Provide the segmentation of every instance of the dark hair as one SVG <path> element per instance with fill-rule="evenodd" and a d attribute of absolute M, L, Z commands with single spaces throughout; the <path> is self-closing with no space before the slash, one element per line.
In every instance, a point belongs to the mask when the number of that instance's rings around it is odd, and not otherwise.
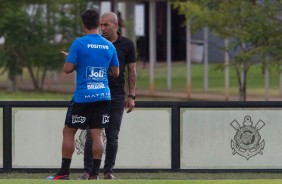
<path fill-rule="evenodd" d="M 94 9 L 91 9 L 87 10 L 83 13 L 81 17 L 82 19 L 82 21 L 85 27 L 90 30 L 93 29 L 94 29 L 98 28 L 99 24 L 99 21 L 100 17 L 98 12 L 96 12 L 98 11 Z"/>

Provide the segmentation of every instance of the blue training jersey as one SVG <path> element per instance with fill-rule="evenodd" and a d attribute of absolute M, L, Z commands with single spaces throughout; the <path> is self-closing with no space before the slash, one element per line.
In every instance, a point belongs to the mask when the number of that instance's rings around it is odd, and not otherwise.
<path fill-rule="evenodd" d="M 119 63 L 116 50 L 112 43 L 107 40 L 98 34 L 88 34 L 88 35 L 78 38 L 73 42 L 70 48 L 68 56 L 65 61 L 76 65 L 76 88 L 74 92 L 73 99 L 75 102 L 82 103 L 86 103 L 105 100 L 111 100 L 110 90 L 108 84 L 108 72 L 109 66 L 119 66 Z"/>

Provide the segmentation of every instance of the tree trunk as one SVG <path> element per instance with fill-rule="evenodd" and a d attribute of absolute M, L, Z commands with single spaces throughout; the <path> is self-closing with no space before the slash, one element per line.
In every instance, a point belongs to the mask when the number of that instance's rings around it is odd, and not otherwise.
<path fill-rule="evenodd" d="M 15 92 L 17 89 L 17 84 L 16 71 L 15 73 L 14 68 L 9 68 L 8 71 L 8 86 L 7 91 L 10 92 Z"/>
<path fill-rule="evenodd" d="M 245 66 L 241 65 L 241 67 L 239 67 L 236 69 L 237 77 L 239 85 L 239 100 L 242 101 L 246 101 L 246 92 L 247 76 L 246 78 L 247 72 L 247 68 L 246 70 Z"/>
<path fill-rule="evenodd" d="M 9 79 L 8 81 L 8 85 L 7 90 L 9 92 L 14 92 L 18 89 L 17 88 L 16 78 L 14 77 L 13 79 Z"/>
<path fill-rule="evenodd" d="M 247 73 L 246 69 L 243 69 L 242 74 L 243 75 L 239 77 L 241 77 L 239 90 L 240 96 L 240 101 L 246 101 L 246 91 L 247 77 L 246 78 Z"/>
<path fill-rule="evenodd" d="M 42 74 L 41 79 L 40 91 L 44 91 L 44 86 L 46 77 L 47 69 L 45 66 Z"/>
<path fill-rule="evenodd" d="M 31 67 L 29 66 L 27 66 L 28 72 L 29 70 L 30 78 L 31 76 L 33 86 L 36 91 L 39 91 L 40 89 L 38 82 L 38 81 L 34 75 L 34 74 Z"/>

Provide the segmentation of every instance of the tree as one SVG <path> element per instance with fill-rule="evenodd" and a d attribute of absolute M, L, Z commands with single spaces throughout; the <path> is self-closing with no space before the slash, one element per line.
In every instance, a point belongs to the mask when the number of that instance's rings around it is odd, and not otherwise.
<path fill-rule="evenodd" d="M 55 1 L 46 0 L 36 1 L 29 0 L 23 1 L 6 1 L 0 0 L 0 37 L 2 36 L 6 39 L 2 51 L 0 64 L 4 69 L 4 71 L 8 71 L 9 78 L 13 83 L 13 90 L 16 90 L 16 76 L 22 72 L 23 68 L 27 68 L 35 90 L 42 91 L 44 86 L 45 77 L 48 70 L 61 70 L 63 63 L 64 63 L 60 51 L 63 49 L 68 48 L 73 39 L 79 35 L 81 35 L 82 30 L 81 27 L 80 14 L 86 9 L 87 1 L 76 0 L 74 1 L 67 0 Z"/>
<path fill-rule="evenodd" d="M 12 90 L 16 89 L 16 75 L 20 73 L 23 65 L 22 61 L 25 60 L 26 54 L 26 47 L 27 49 L 26 41 L 27 37 L 26 36 L 28 33 L 26 28 L 27 22 L 27 17 L 26 13 L 20 10 L 19 6 L 14 6 L 9 9 L 3 9 L 1 18 L 0 23 L 0 35 L 3 35 L 5 38 L 5 43 L 3 47 L 5 55 L 3 54 L 1 65 L 4 66 L 5 70 L 8 71 L 8 79 L 13 83 Z M 24 35 L 20 37 L 18 35 Z"/>
<path fill-rule="evenodd" d="M 246 100 L 247 82 L 247 74 L 251 66 L 256 63 L 262 63 L 262 67 L 266 65 L 265 59 L 274 60 L 274 53 L 281 58 L 281 44 L 277 42 L 277 34 L 281 38 L 282 28 L 281 21 L 279 16 L 281 12 L 281 5 L 280 1 L 264 1 L 263 3 L 259 3 L 255 0 L 228 0 L 224 1 L 202 0 L 191 0 L 187 2 L 179 1 L 174 2 L 174 7 L 178 9 L 180 14 L 184 15 L 187 21 L 191 23 L 192 30 L 196 31 L 206 26 L 216 35 L 223 39 L 227 39 L 231 40 L 230 45 L 226 49 L 231 56 L 230 66 L 236 69 L 239 86 L 240 100 Z"/>

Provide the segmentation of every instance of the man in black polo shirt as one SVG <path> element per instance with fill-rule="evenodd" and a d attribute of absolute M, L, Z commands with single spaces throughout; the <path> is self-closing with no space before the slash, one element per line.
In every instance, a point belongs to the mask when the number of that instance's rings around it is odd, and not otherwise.
<path fill-rule="evenodd" d="M 124 111 L 124 107 L 127 107 L 127 113 L 131 112 L 134 109 L 135 103 L 136 69 L 136 65 L 135 48 L 133 42 L 127 38 L 126 38 L 118 34 L 118 19 L 115 13 L 111 12 L 107 12 L 102 15 L 100 21 L 100 26 L 102 34 L 106 39 L 113 43 L 117 51 L 119 62 L 120 75 L 117 78 L 109 77 L 109 85 L 111 92 L 111 97 L 110 116 L 108 128 L 105 129 L 106 136 L 107 140 L 106 147 L 106 153 L 104 167 L 104 179 L 115 179 L 115 177 L 112 173 L 115 162 L 118 149 L 118 137 L 121 125 L 122 118 Z M 84 173 L 80 175 L 80 179 L 88 179 L 89 173 L 91 173 L 92 163 L 92 152 L 91 148 L 92 144 L 91 138 L 89 132 L 87 132 L 87 137 L 85 145 L 84 154 Z M 126 100 L 125 98 L 125 75 L 126 65 L 128 70 L 128 95 Z"/>

